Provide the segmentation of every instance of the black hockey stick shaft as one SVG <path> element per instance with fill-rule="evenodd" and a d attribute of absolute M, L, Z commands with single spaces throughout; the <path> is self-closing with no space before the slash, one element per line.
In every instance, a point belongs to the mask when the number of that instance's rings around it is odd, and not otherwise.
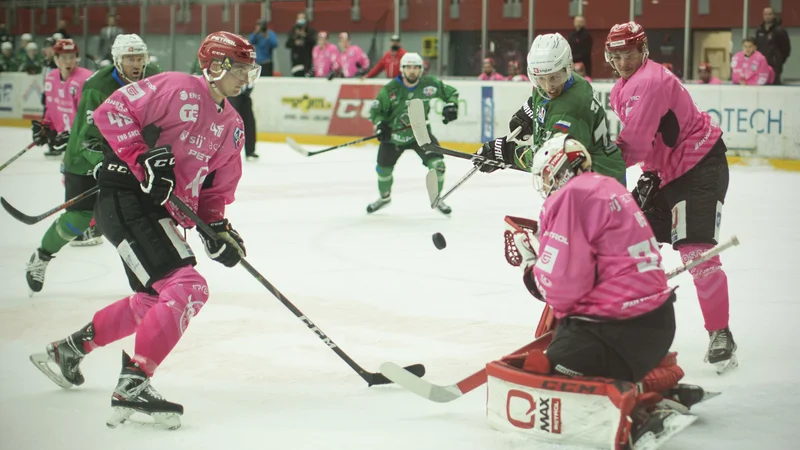
<path fill-rule="evenodd" d="M 35 224 L 91 196 L 95 194 L 99 191 L 99 186 L 94 187 L 63 203 L 37 216 L 30 216 L 23 213 L 7 202 L 4 198 L 0 197 L 0 203 L 5 210 L 14 218 L 26 224 L 31 225 Z"/>
<path fill-rule="evenodd" d="M 308 156 L 312 156 L 324 153 L 341 148 L 357 144 L 378 138 L 378 133 L 370 136 L 365 137 L 349 142 L 317 151 L 308 152 Z M 392 130 L 393 133 L 407 130 L 407 129 L 411 128 L 410 125 L 396 130 Z"/>
<path fill-rule="evenodd" d="M 363 379 L 370 385 L 389 384 L 393 382 L 380 373 L 369 372 L 364 369 L 350 357 L 336 344 L 301 311 L 291 302 L 273 285 L 250 264 L 246 259 L 242 258 L 240 264 L 263 286 L 311 330 L 335 353 L 344 361 Z M 217 240 L 221 239 L 211 227 L 199 218 L 195 212 L 172 193 L 169 200 L 190 219 L 206 234 Z M 425 372 L 424 366 L 416 364 L 405 368 L 421 377 Z"/>
<path fill-rule="evenodd" d="M 32 142 L 22 150 L 16 154 L 11 158 L 0 166 L 0 172 L 20 157 L 29 150 L 35 146 L 35 143 Z"/>
<path fill-rule="evenodd" d="M 492 160 L 480 155 L 467 153 L 443 147 L 436 144 L 430 143 L 422 146 L 424 150 L 448 156 L 456 157 L 457 158 L 470 160 L 474 162 L 479 162 L 485 165 L 511 169 L 524 172 L 529 172 L 525 169 L 523 169 L 511 164 L 507 164 L 499 161 Z"/>

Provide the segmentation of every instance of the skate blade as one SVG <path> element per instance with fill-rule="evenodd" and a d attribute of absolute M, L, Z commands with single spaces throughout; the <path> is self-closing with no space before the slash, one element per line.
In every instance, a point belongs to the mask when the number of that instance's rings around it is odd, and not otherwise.
<path fill-rule="evenodd" d="M 74 386 L 74 385 L 62 377 L 59 372 L 54 371 L 50 365 L 50 359 L 47 353 L 46 353 L 31 354 L 29 358 L 36 368 L 38 369 L 57 385 L 65 389 L 68 389 Z"/>
<path fill-rule="evenodd" d="M 738 361 L 737 357 L 734 353 L 729 360 L 717 362 L 718 363 L 711 363 L 713 364 L 718 375 L 722 375 L 728 371 L 734 369 L 738 367 Z"/>
<path fill-rule="evenodd" d="M 98 237 L 87 240 L 80 241 L 74 240 L 70 242 L 70 246 L 75 247 L 84 247 L 100 245 L 104 242 L 102 237 Z"/>
<path fill-rule="evenodd" d="M 106 422 L 107 427 L 114 429 L 118 426 L 126 423 L 135 424 L 141 426 L 147 426 L 158 429 L 175 430 L 181 427 L 180 414 L 168 412 L 146 412 L 130 408 L 120 407 L 112 407 L 112 414 Z M 152 422 L 145 422 L 131 419 L 135 412 L 152 417 Z"/>
<path fill-rule="evenodd" d="M 697 419 L 697 416 L 688 415 L 684 415 L 674 412 L 663 421 L 663 431 L 657 434 L 650 432 L 646 433 L 635 442 L 633 446 L 633 450 L 656 450 L 665 444 L 670 438 L 689 426 Z"/>

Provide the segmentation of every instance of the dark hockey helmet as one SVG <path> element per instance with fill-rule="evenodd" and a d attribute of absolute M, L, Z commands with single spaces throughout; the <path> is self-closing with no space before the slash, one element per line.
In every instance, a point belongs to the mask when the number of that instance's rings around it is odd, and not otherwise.
<path fill-rule="evenodd" d="M 256 62 L 256 55 L 254 47 L 250 42 L 238 35 L 228 32 L 220 31 L 209 34 L 204 40 L 198 52 L 198 59 L 205 78 L 210 82 L 220 81 L 228 72 L 239 80 L 252 83 L 259 77 L 261 68 Z"/>

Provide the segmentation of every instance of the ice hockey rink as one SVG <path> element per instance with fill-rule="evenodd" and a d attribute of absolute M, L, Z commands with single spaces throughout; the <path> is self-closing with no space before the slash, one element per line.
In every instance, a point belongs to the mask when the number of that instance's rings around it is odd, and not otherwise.
<path fill-rule="evenodd" d="M 187 236 L 198 257 L 198 269 L 208 280 L 211 297 L 152 381 L 163 396 L 186 407 L 181 429 L 169 432 L 129 423 L 111 431 L 105 424 L 120 367 L 121 350 L 134 348 L 130 338 L 93 352 L 82 363 L 86 384 L 66 391 L 56 386 L 31 365 L 27 356 L 87 324 L 96 310 L 130 293 L 120 262 L 111 244 L 88 248 L 65 247 L 49 265 L 44 290 L 30 299 L 24 277 L 25 265 L 52 219 L 28 227 L 0 210 L 0 362 L 0 446 L 4 449 L 259 449 L 504 450 L 565 448 L 495 431 L 485 424 L 485 386 L 449 404 L 435 404 L 394 386 L 367 387 L 366 383 L 240 266 L 229 269 L 207 258 L 194 229 Z M 245 240 L 249 261 L 336 343 L 367 370 L 376 371 L 383 361 L 425 364 L 429 381 L 452 384 L 485 364 L 531 341 L 542 307 L 522 286 L 519 270 L 508 265 L 503 255 L 503 219 L 506 214 L 537 218 L 542 200 L 526 174 L 506 172 L 476 175 L 450 197 L 451 218 L 430 209 L 424 185 L 426 171 L 414 153 L 405 154 L 396 167 L 392 205 L 370 216 L 364 208 L 377 197 L 374 146 L 347 148 L 305 159 L 281 143 L 258 143 L 259 161 L 246 162 L 236 201 L 226 215 Z M 800 305 L 795 288 L 800 250 L 799 175 L 762 166 L 734 166 L 722 221 L 722 237 L 737 235 L 742 244 L 722 254 L 731 292 L 731 327 L 738 345 L 740 367 L 720 377 L 703 360 L 708 341 L 690 275 L 678 275 L 677 332 L 674 346 L 688 381 L 724 394 L 692 409 L 700 419 L 662 447 L 668 449 L 795 449 L 800 438 L 800 396 L 796 331 Z M 0 195 L 27 214 L 40 214 L 64 201 L 58 159 L 45 159 L 42 149 L 34 149 L 0 173 Z M 6 160 L 30 143 L 30 130 L 1 127 L 0 162 Z M 469 162 L 447 158 L 447 188 L 469 169 Z M 664 250 L 664 267 L 673 268 L 681 261 L 676 251 Z M 444 234 L 448 247 L 437 251 L 430 237 L 436 231 Z M 629 185 L 639 176 L 631 170 Z"/>

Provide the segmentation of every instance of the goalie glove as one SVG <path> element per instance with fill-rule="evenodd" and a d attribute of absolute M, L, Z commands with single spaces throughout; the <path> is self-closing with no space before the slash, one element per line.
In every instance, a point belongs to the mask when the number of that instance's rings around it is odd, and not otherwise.
<path fill-rule="evenodd" d="M 227 267 L 233 267 L 241 261 L 242 257 L 246 256 L 246 252 L 243 240 L 239 234 L 232 228 L 227 219 L 224 219 L 220 221 L 209 223 L 209 227 L 217 234 L 216 238 L 203 232 L 202 228 L 198 228 L 200 236 L 205 248 L 207 255 L 212 259 L 223 264 Z"/>
<path fill-rule="evenodd" d="M 525 272 L 528 267 L 535 265 L 537 258 L 536 249 L 539 245 L 537 237 L 538 229 L 538 224 L 535 220 L 509 216 L 506 216 L 506 229 L 504 234 L 506 259 L 509 264 L 516 267 L 521 267 Z"/>

